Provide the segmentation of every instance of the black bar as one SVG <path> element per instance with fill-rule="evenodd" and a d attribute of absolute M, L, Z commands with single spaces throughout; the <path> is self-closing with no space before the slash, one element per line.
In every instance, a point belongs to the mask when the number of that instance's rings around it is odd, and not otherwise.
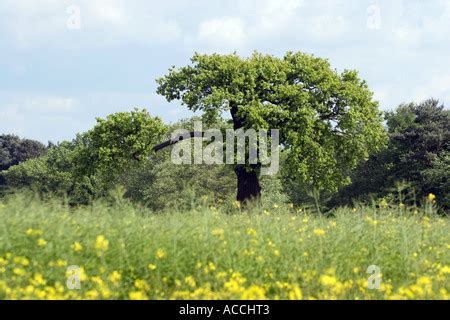
<path fill-rule="evenodd" d="M 60 319 L 62 315 L 68 314 L 72 317 L 76 316 L 85 317 L 92 317 L 93 313 L 97 313 L 104 318 L 110 314 L 116 317 L 121 316 L 129 318 L 133 315 L 143 319 L 253 319 L 316 319 L 330 315 L 333 319 L 338 316 L 361 319 L 371 316 L 380 317 L 391 316 L 393 311 L 400 312 L 402 319 L 410 316 L 414 316 L 421 312 L 445 313 L 444 308 L 448 311 L 449 301 L 241 301 L 224 300 L 218 301 L 162 301 L 0 301 L 0 309 L 3 314 L 13 314 L 15 319 L 22 314 L 33 312 L 33 317 L 40 315 L 47 317 L 54 315 Z"/>

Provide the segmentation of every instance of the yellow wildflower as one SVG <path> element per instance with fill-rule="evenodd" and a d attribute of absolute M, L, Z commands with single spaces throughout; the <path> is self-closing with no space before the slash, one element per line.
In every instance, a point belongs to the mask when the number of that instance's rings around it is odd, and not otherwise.
<path fill-rule="evenodd" d="M 75 252 L 80 252 L 82 249 L 82 245 L 78 242 L 74 242 L 71 246 L 72 250 Z"/>
<path fill-rule="evenodd" d="M 149 288 L 148 284 L 143 280 L 139 279 L 137 279 L 136 281 L 135 279 L 134 285 L 137 289 L 144 290 L 148 290 Z"/>
<path fill-rule="evenodd" d="M 29 262 L 30 263 L 28 259 L 24 257 L 15 257 L 13 260 L 14 263 L 16 264 L 20 264 L 25 267 L 29 266 Z"/>
<path fill-rule="evenodd" d="M 301 300 L 303 296 L 302 297 L 302 293 L 301 289 L 297 286 L 294 286 L 290 292 L 289 293 L 289 299 L 292 300 Z"/>
<path fill-rule="evenodd" d="M 144 292 L 140 291 L 133 291 L 129 293 L 129 296 L 130 300 L 147 300 L 148 298 L 146 294 Z"/>
<path fill-rule="evenodd" d="M 33 236 L 36 235 L 38 236 L 43 234 L 42 230 L 36 229 L 36 230 L 32 228 L 30 228 L 26 230 L 26 234 L 29 236 Z"/>
<path fill-rule="evenodd" d="M 382 198 L 382 199 L 379 204 L 380 207 L 382 208 L 386 208 L 388 207 L 388 203 L 385 198 Z"/>
<path fill-rule="evenodd" d="M 432 281 L 431 277 L 423 276 L 421 277 L 417 280 L 417 284 L 425 286 L 430 285 L 431 285 Z"/>
<path fill-rule="evenodd" d="M 325 233 L 325 230 L 321 229 L 314 229 L 313 233 L 318 236 L 322 236 L 325 235 L 326 231 Z"/>
<path fill-rule="evenodd" d="M 157 250 L 155 255 L 157 259 L 162 259 L 166 257 L 166 253 L 165 250 L 164 250 L 160 248 L 158 249 Z"/>
<path fill-rule="evenodd" d="M 446 265 L 442 267 L 441 267 L 439 271 L 439 274 L 445 275 L 446 274 L 450 274 L 450 267 Z"/>
<path fill-rule="evenodd" d="M 245 290 L 242 294 L 241 299 L 246 300 L 262 300 L 267 299 L 265 292 L 265 289 L 256 285 L 251 285 L 249 288 L 245 289 Z"/>
<path fill-rule="evenodd" d="M 116 284 L 121 280 L 121 273 L 117 271 L 114 271 L 109 275 L 108 280 L 113 283 Z"/>
<path fill-rule="evenodd" d="M 196 283 L 195 279 L 191 276 L 186 276 L 188 277 L 185 277 L 184 281 L 189 287 L 194 288 L 196 287 Z"/>
<path fill-rule="evenodd" d="M 336 285 L 337 281 L 336 277 L 328 275 L 323 275 L 320 277 L 320 281 L 322 285 L 327 286 L 332 286 Z"/>
<path fill-rule="evenodd" d="M 102 235 L 98 235 L 96 239 L 95 248 L 100 252 L 106 251 L 107 250 L 109 246 L 109 241 Z"/>
<path fill-rule="evenodd" d="M 38 246 L 43 247 L 47 245 L 47 241 L 45 239 L 41 238 L 37 241 Z"/>
<path fill-rule="evenodd" d="M 46 282 L 43 276 L 42 275 L 42 274 L 37 273 L 39 274 L 35 274 L 32 280 L 31 279 L 31 283 L 35 286 L 44 285 L 46 284 Z"/>
<path fill-rule="evenodd" d="M 25 270 L 20 268 L 14 268 L 13 271 L 13 273 L 19 276 L 22 276 L 26 274 Z"/>
<path fill-rule="evenodd" d="M 224 235 L 224 230 L 220 228 L 216 228 L 214 229 L 213 229 L 211 233 L 213 236 L 217 236 L 220 237 Z"/>
<path fill-rule="evenodd" d="M 91 300 L 95 300 L 98 299 L 99 295 L 99 292 L 97 290 L 93 289 L 86 292 L 86 298 Z"/>
<path fill-rule="evenodd" d="M 61 267 L 65 267 L 67 265 L 67 261 L 59 259 L 56 261 L 56 266 Z"/>

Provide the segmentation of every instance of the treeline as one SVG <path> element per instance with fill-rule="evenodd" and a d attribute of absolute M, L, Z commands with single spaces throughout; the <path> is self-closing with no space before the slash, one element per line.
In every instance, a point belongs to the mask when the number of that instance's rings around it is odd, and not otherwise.
<path fill-rule="evenodd" d="M 170 148 L 157 153 L 151 152 L 151 148 L 166 138 L 176 127 L 190 129 L 192 118 L 167 126 L 158 118 L 154 118 L 146 110 L 135 110 L 131 112 L 119 112 L 97 121 L 97 125 L 86 133 L 78 134 L 74 140 L 45 146 L 41 143 L 11 135 L 0 135 L 0 186 L 2 195 L 22 189 L 31 189 L 43 195 L 66 196 L 71 205 L 89 204 L 94 199 L 109 196 L 111 190 L 121 186 L 129 199 L 145 205 L 154 210 L 162 210 L 169 207 L 189 208 L 203 199 L 220 203 L 230 203 L 235 198 L 236 180 L 233 165 L 174 165 L 170 157 Z M 269 205 L 288 203 L 301 206 L 312 205 L 327 209 L 342 205 L 350 205 L 354 201 L 388 203 L 392 200 L 403 203 L 419 205 L 429 194 L 443 212 L 450 209 L 450 112 L 435 100 L 431 99 L 419 104 L 412 103 L 400 105 L 396 110 L 385 113 L 386 129 L 389 139 L 387 146 L 361 163 L 351 174 L 351 182 L 345 187 L 334 193 L 317 190 L 295 182 L 283 165 L 289 155 L 281 152 L 281 171 L 274 177 L 262 177 L 262 202 Z M 213 126 L 224 128 L 233 126 L 228 121 L 221 121 Z"/>
<path fill-rule="evenodd" d="M 417 203 L 429 194 L 431 198 L 436 197 L 436 201 L 443 209 L 448 210 L 450 206 L 450 111 L 445 109 L 437 100 L 431 99 L 419 104 L 410 103 L 401 105 L 394 111 L 385 113 L 386 124 L 389 138 L 388 146 L 379 153 L 371 155 L 368 161 L 363 163 L 352 173 L 352 183 L 337 194 L 334 198 L 333 204 L 348 203 L 352 199 L 369 200 L 370 198 L 391 197 L 397 194 L 398 200 L 411 203 Z"/>

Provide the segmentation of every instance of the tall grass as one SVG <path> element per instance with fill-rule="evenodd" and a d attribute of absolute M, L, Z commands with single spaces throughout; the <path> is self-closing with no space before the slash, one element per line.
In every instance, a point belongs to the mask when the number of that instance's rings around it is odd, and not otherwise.
<path fill-rule="evenodd" d="M 16 195 L 0 204 L 0 299 L 273 299 L 448 299 L 450 266 L 450 219 L 434 215 L 431 205 L 422 210 L 401 206 L 340 208 L 330 218 L 287 206 L 242 211 L 236 206 L 233 214 L 207 204 L 187 212 L 167 212 L 156 214 L 132 205 L 119 197 L 113 205 L 97 202 L 88 207 L 70 208 L 58 201 L 42 201 L 26 195 Z M 76 273 L 67 274 L 67 267 L 73 265 L 80 266 L 81 289 L 69 290 L 65 281 Z M 376 276 L 365 272 L 371 264 L 380 269 L 380 286 L 376 287 Z M 376 288 L 370 289 L 368 284 L 375 284 Z"/>

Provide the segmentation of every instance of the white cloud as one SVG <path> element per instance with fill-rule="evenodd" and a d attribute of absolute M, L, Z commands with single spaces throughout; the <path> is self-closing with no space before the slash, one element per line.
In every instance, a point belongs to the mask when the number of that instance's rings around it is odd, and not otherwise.
<path fill-rule="evenodd" d="M 384 2 L 382 6 L 382 19 L 385 39 L 389 42 L 391 46 L 411 48 L 420 48 L 432 44 L 441 44 L 450 31 L 450 2 L 446 0 L 424 1 L 402 1 L 396 1 Z"/>
<path fill-rule="evenodd" d="M 346 20 L 343 16 L 339 15 L 334 15 L 324 14 L 310 19 L 310 27 L 311 25 L 310 33 L 311 35 L 320 39 L 321 40 L 325 40 L 333 38 L 338 36 L 346 31 Z"/>
<path fill-rule="evenodd" d="M 433 97 L 433 98 L 441 100 L 443 102 L 450 102 L 450 72 L 433 76 L 430 80 L 422 82 L 422 84 L 415 88 L 414 93 L 414 97 L 417 102 Z"/>
<path fill-rule="evenodd" d="M 199 27 L 197 36 L 198 40 L 207 44 L 208 46 L 216 48 L 229 48 L 233 50 L 241 47 L 245 42 L 246 36 L 243 23 L 240 18 L 225 17 L 218 19 L 212 19 L 201 23 Z"/>
<path fill-rule="evenodd" d="M 304 5 L 304 0 L 287 0 L 283 1 L 273 0 L 239 0 L 239 6 L 243 12 L 255 16 L 253 25 L 249 28 L 253 29 L 251 33 L 270 33 L 274 34 L 286 29 L 298 14 L 297 9 Z"/>
<path fill-rule="evenodd" d="M 388 97 L 388 91 L 384 88 L 377 88 L 373 90 L 374 94 L 373 99 L 380 102 L 380 106 L 383 106 L 384 100 L 385 102 Z"/>
<path fill-rule="evenodd" d="M 235 15 L 225 14 L 218 18 L 204 20 L 199 23 L 198 31 L 196 37 L 187 36 L 187 43 L 202 46 L 210 51 L 214 49 L 221 52 L 238 50 L 246 52 L 252 51 L 262 44 L 276 43 L 282 39 L 289 39 L 293 44 L 302 41 L 316 41 L 333 39 L 348 30 L 348 20 L 341 15 L 343 6 L 341 0 L 332 3 L 328 1 L 305 2 L 304 0 L 238 0 L 237 11 Z"/>
<path fill-rule="evenodd" d="M 159 116 L 166 122 L 175 121 L 180 118 L 186 118 L 192 115 L 190 111 L 176 103 L 168 104 L 162 96 L 149 92 L 109 91 L 81 93 L 77 97 L 51 94 L 39 94 L 31 92 L 8 92 L 0 91 L 0 117 L 1 121 L 0 134 L 7 133 L 15 133 L 25 137 L 38 140 L 42 142 L 68 140 L 73 139 L 77 133 L 86 131 L 94 126 L 96 117 L 104 117 L 115 112 L 146 108 L 152 116 Z"/>
<path fill-rule="evenodd" d="M 19 92 L 0 92 L 1 99 L 0 106 L 0 117 L 2 124 L 0 133 L 13 133 L 32 138 L 45 142 L 49 140 L 56 140 L 54 136 L 61 136 L 64 131 L 80 125 L 79 119 L 73 116 L 79 110 L 80 104 L 78 100 L 72 97 Z"/>
<path fill-rule="evenodd" d="M 128 1 L 118 0 L 102 0 L 90 1 L 86 0 L 70 1 L 66 0 L 60 1 L 51 0 L 35 1 L 24 0 L 20 1 L 5 0 L 0 3 L 0 9 L 2 16 L 0 23 L 0 38 L 3 36 L 16 46 L 23 48 L 41 47 L 51 45 L 63 46 L 71 45 L 74 40 L 82 44 L 93 45 L 116 45 L 124 43 L 133 43 L 149 45 L 156 43 L 170 43 L 177 40 L 181 37 L 181 29 L 176 18 L 170 15 L 170 7 L 162 10 L 153 10 L 149 7 L 147 2 L 141 2 L 141 6 L 135 4 L 130 6 Z M 80 28 L 74 31 L 67 28 L 67 23 L 72 14 L 66 10 L 73 5 L 80 9 Z M 142 6 L 147 6 L 143 11 Z"/>
<path fill-rule="evenodd" d="M 1 129 L 0 134 L 4 134 L 13 133 L 24 136 L 25 131 L 25 127 L 24 122 L 25 124 L 26 115 L 20 112 L 16 106 L 12 105 L 3 105 L 0 109 L 0 117 L 2 125 Z"/>
<path fill-rule="evenodd" d="M 163 10 L 160 12 L 151 8 L 142 9 L 140 6 L 130 6 L 128 1 L 116 0 L 107 0 L 90 1 L 83 7 L 82 12 L 87 12 L 83 20 L 87 20 L 85 28 L 88 30 L 101 31 L 101 37 L 95 39 L 102 44 L 111 45 L 119 45 L 123 42 L 128 43 L 146 44 L 151 45 L 155 43 L 162 44 L 171 43 L 181 38 L 182 33 L 181 28 L 176 19 Z M 88 19 L 92 20 L 91 24 Z"/>
<path fill-rule="evenodd" d="M 27 111 L 34 109 L 41 111 L 60 112 L 65 112 L 73 110 L 79 104 L 77 100 L 73 98 L 61 97 L 55 97 L 49 96 L 51 97 L 41 97 L 29 98 L 22 103 Z"/>
<path fill-rule="evenodd" d="M 2 103 L 16 110 L 16 111 L 25 113 L 30 111 L 49 112 L 65 112 L 72 111 L 79 105 L 79 101 L 72 97 L 67 97 L 61 96 L 40 94 L 28 93 L 6 92 L 0 92 L 2 99 Z M 3 109 L 4 105 L 0 108 Z"/>
<path fill-rule="evenodd" d="M 114 25 L 124 25 L 127 20 L 125 9 L 120 6 L 116 3 L 109 1 L 95 0 L 97 1 L 92 1 L 92 4 L 90 4 L 88 10 L 90 10 L 92 15 L 97 18 L 100 23 L 110 23 Z"/>

